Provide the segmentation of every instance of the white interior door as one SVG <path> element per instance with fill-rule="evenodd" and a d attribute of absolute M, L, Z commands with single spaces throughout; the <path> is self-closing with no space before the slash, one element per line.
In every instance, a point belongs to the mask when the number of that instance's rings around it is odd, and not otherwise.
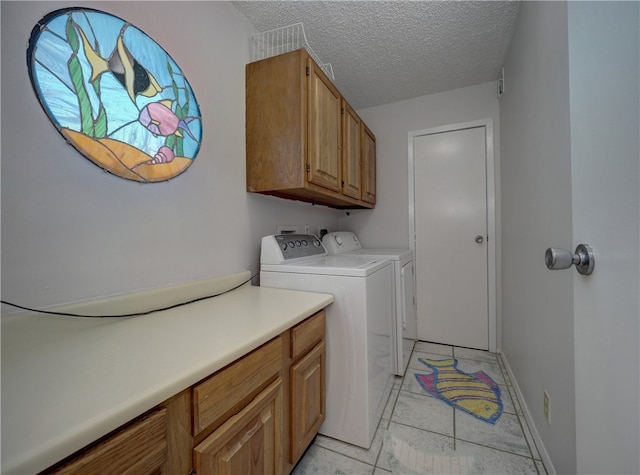
<path fill-rule="evenodd" d="M 414 215 L 416 274 L 416 289 L 418 320 L 418 338 L 422 340 L 489 350 L 488 271 L 488 257 L 486 129 L 481 126 L 415 136 L 413 145 Z"/>
<path fill-rule="evenodd" d="M 595 254 L 595 266 L 592 276 L 582 276 L 572 269 L 560 270 L 573 280 L 576 446 L 577 473 L 640 473 L 640 317 L 640 164 L 640 88 L 640 9 L 637 1 L 612 5 L 607 2 L 568 2 L 570 69 L 570 108 L 572 190 L 571 194 L 573 241 L 561 246 L 573 251 L 578 243 L 590 244 Z M 611 87 L 611 71 L 619 71 L 615 87 Z M 620 388 L 612 399 L 613 387 Z"/>

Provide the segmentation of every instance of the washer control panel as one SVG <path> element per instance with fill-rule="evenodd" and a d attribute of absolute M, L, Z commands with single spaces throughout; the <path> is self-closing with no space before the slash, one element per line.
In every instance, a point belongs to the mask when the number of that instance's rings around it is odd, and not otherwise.
<path fill-rule="evenodd" d="M 262 238 L 261 254 L 261 264 L 280 264 L 291 260 L 305 257 L 326 255 L 327 252 L 322 243 L 316 236 L 305 234 L 280 234 L 276 235 L 266 236 Z"/>

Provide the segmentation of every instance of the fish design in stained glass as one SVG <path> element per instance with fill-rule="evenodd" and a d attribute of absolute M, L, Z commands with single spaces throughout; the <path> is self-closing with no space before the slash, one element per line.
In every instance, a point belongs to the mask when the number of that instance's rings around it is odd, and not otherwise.
<path fill-rule="evenodd" d="M 184 172 L 196 159 L 202 140 L 202 118 L 194 93 L 180 67 L 166 51 L 147 35 L 130 23 L 105 12 L 86 8 L 67 8 L 49 13 L 33 28 L 27 52 L 27 62 L 32 85 L 46 114 L 66 140 L 92 162 L 115 175 L 139 182 L 166 181 Z"/>

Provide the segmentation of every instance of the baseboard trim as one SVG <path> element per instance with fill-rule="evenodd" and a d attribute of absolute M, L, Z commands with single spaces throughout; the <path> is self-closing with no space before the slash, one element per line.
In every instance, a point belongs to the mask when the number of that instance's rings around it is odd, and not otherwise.
<path fill-rule="evenodd" d="M 500 352 L 499 354 L 503 362 L 505 368 L 511 381 L 518 400 L 517 402 L 521 409 L 529 430 L 548 475 L 558 475 L 541 438 L 537 430 L 530 412 L 518 384 L 517 379 L 510 366 L 504 353 Z"/>

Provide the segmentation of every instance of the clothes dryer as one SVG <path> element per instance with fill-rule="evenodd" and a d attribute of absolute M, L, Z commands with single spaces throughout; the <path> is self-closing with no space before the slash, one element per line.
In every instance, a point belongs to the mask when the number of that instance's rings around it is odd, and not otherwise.
<path fill-rule="evenodd" d="M 326 234 L 323 238 L 323 243 L 329 255 L 370 257 L 387 259 L 392 262 L 393 276 L 394 300 L 393 304 L 392 341 L 393 369 L 396 375 L 403 375 L 408 365 L 413 348 L 417 338 L 417 318 L 415 294 L 415 279 L 413 254 L 411 250 L 406 248 L 392 248 L 388 249 L 368 248 L 363 248 L 355 234 L 351 232 L 341 231 Z"/>
<path fill-rule="evenodd" d="M 321 434 L 369 449 L 393 385 L 391 342 L 392 331 L 389 316 L 393 311 L 392 267 L 388 259 L 354 256 L 329 256 L 318 238 L 312 235 L 283 234 L 263 237 L 261 247 L 260 286 L 329 293 L 334 294 L 334 302 L 327 307 L 326 330 L 326 418 L 320 429 Z"/>

